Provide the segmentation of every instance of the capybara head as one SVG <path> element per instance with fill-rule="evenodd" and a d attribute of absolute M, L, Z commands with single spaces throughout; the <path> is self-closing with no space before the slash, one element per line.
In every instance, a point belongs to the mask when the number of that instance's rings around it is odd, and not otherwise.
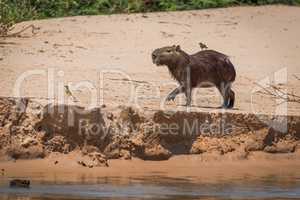
<path fill-rule="evenodd" d="M 171 46 L 168 46 L 156 49 L 152 52 L 152 59 L 153 63 L 157 65 L 157 66 L 166 65 L 172 64 L 178 61 L 181 57 L 181 50 L 179 45 L 175 45 Z"/>

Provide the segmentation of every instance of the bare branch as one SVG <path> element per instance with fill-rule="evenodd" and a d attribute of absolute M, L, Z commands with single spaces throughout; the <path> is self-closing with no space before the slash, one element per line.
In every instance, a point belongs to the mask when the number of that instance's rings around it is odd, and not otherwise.
<path fill-rule="evenodd" d="M 39 27 L 35 27 L 32 23 L 31 25 L 29 25 L 25 27 L 19 31 L 14 33 L 8 34 L 0 35 L 0 37 L 19 37 L 22 35 L 20 34 L 31 28 L 31 31 L 34 36 L 36 33 L 35 31 L 40 29 Z"/>
<path fill-rule="evenodd" d="M 272 97 L 277 99 L 281 99 L 287 102 L 289 102 L 300 103 L 300 97 L 299 95 L 295 95 L 293 91 L 291 93 L 286 91 L 284 91 L 278 87 L 274 85 L 268 84 L 268 88 L 265 87 L 256 82 L 253 81 L 247 78 L 250 81 L 254 84 L 259 87 L 264 91 L 258 91 L 259 93 L 271 96 Z"/>
<path fill-rule="evenodd" d="M 300 80 L 300 78 L 296 75 L 294 74 L 293 76 L 298 80 Z"/>

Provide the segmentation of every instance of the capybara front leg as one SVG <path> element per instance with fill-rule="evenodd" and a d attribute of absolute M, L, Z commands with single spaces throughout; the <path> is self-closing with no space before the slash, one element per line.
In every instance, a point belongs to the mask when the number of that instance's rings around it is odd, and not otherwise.
<path fill-rule="evenodd" d="M 168 101 L 172 101 L 170 100 L 174 101 L 177 95 L 181 93 L 183 89 L 183 86 L 180 86 L 176 88 L 168 95 L 166 100 Z"/>
<path fill-rule="evenodd" d="M 186 106 L 191 106 L 192 100 L 192 89 L 189 87 L 185 88 L 186 103 Z"/>

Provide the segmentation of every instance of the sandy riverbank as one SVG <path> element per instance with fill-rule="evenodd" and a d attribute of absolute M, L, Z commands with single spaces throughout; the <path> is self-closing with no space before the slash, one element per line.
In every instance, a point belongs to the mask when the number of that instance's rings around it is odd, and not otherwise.
<path fill-rule="evenodd" d="M 300 103 L 283 104 L 267 95 L 255 92 L 256 86 L 253 81 L 275 84 L 282 89 L 299 94 L 300 84 L 299 58 L 298 54 L 300 47 L 300 8 L 284 6 L 264 6 L 260 7 L 241 7 L 195 11 L 103 16 L 82 16 L 18 23 L 17 28 L 30 24 L 40 27 L 38 34 L 26 33 L 23 38 L 8 38 L 0 43 L 0 91 L 1 99 L 0 155 L 2 159 L 0 169 L 4 169 L 3 177 L 24 177 L 49 180 L 76 181 L 85 178 L 93 180 L 97 177 L 127 177 L 158 176 L 188 179 L 195 181 L 218 181 L 222 179 L 261 177 L 281 174 L 283 178 L 288 174 L 296 177 L 300 177 L 299 146 L 299 123 Z M 183 49 L 190 53 L 200 50 L 198 44 L 201 40 L 211 48 L 227 54 L 236 66 L 237 79 L 234 84 L 237 100 L 235 110 L 225 111 L 218 108 L 221 103 L 219 94 L 213 89 L 200 89 L 195 93 L 192 111 L 197 114 L 183 112 L 175 113 L 186 109 L 181 104 L 180 98 L 165 105 L 161 103 L 171 89 L 176 85 L 165 68 L 157 68 L 151 63 L 150 54 L 155 48 L 167 45 L 180 44 Z M 31 111 L 41 111 L 48 102 L 49 95 L 57 101 L 64 102 L 63 107 L 69 108 L 77 105 L 67 105 L 67 95 L 62 99 L 56 98 L 64 93 L 63 86 L 83 84 L 82 88 L 70 87 L 79 101 L 78 105 L 85 106 L 91 103 L 91 94 L 103 95 L 103 101 L 95 104 L 101 107 L 92 115 L 82 116 L 108 127 L 118 128 L 118 123 L 125 123 L 127 128 L 137 128 L 130 132 L 138 131 L 136 137 L 110 137 L 106 140 L 91 138 L 87 139 L 78 133 L 78 126 L 74 129 L 66 125 L 65 116 L 58 113 L 55 117 L 40 115 L 36 112 L 23 114 L 15 111 L 15 99 L 4 98 L 15 96 L 14 88 L 17 80 L 24 73 L 37 73 L 24 81 L 20 89 L 20 97 L 31 97 L 23 100 Z M 199 118 L 201 122 L 218 123 L 221 117 L 226 115 L 226 123 L 233 124 L 240 134 L 224 137 L 203 137 L 183 138 L 179 136 L 160 136 L 153 128 L 155 124 L 170 123 L 181 124 L 184 116 L 190 119 Z M 288 118 L 288 128 L 286 134 L 282 135 L 272 125 L 280 115 Z M 97 161 L 92 168 L 82 166 L 77 163 L 85 159 L 82 153 Z M 104 82 L 99 85 L 99 75 L 105 71 Z M 142 132 L 143 127 L 149 127 L 155 132 Z M 269 121 L 261 121 L 260 117 L 266 114 Z M 74 116 L 76 126 L 81 116 Z M 163 161 L 143 161 L 145 160 L 165 160 Z M 114 133 L 121 133 L 117 128 Z M 47 126 L 36 126 L 40 123 Z"/>
<path fill-rule="evenodd" d="M 225 181 L 245 181 L 244 178 L 247 177 L 247 181 L 255 181 L 273 176 L 281 177 L 281 180 L 284 185 L 285 178 L 296 177 L 300 177 L 300 156 L 299 152 L 293 155 L 271 155 L 264 153 L 253 153 L 248 160 L 223 159 L 219 156 L 219 160 L 214 159 L 218 156 L 212 154 L 198 155 L 188 155 L 176 156 L 166 161 L 145 161 L 137 159 L 129 160 L 109 160 L 109 167 L 88 168 L 78 165 L 76 161 L 81 159 L 81 154 L 74 152 L 72 154 L 66 155 L 54 154 L 45 159 L 29 160 L 24 160 L 0 162 L 0 168 L 5 170 L 3 178 L 14 177 L 22 177 L 37 181 L 75 182 L 79 182 L 84 181 L 93 183 L 105 178 L 114 177 L 125 182 L 129 179 L 153 179 L 152 182 L 156 178 L 162 180 L 171 181 L 182 180 L 199 183 L 215 183 Z M 57 165 L 54 161 L 58 161 Z"/>
<path fill-rule="evenodd" d="M 253 82 L 255 81 L 261 84 L 274 84 L 283 89 L 298 94 L 300 82 L 295 76 L 300 77 L 298 52 L 300 48 L 298 37 L 300 33 L 299 22 L 300 16 L 299 7 L 281 6 L 262 6 L 260 7 L 240 7 L 192 11 L 121 15 L 72 17 L 26 22 L 18 24 L 16 30 L 29 24 L 33 24 L 41 29 L 34 36 L 29 32 L 24 34 L 25 38 L 8 38 L 0 46 L 0 58 L 1 96 L 15 96 L 14 87 L 18 78 L 24 73 L 38 73 L 27 78 L 19 89 L 21 96 L 40 98 L 58 97 L 65 84 L 73 85 L 73 92 L 82 105 L 90 104 L 94 94 L 104 98 L 95 104 L 104 104 L 109 107 L 115 107 L 119 105 L 133 105 L 144 111 L 161 110 L 180 110 L 184 100 L 183 96 L 177 98 L 175 103 L 171 102 L 162 107 L 162 101 L 176 84 L 171 78 L 165 66 L 160 68 L 152 64 L 150 54 L 156 48 L 168 45 L 179 44 L 188 54 L 201 50 L 197 42 L 204 42 L 211 48 L 229 55 L 237 70 L 237 78 L 233 86 L 236 94 L 236 108 L 239 112 L 254 113 L 285 114 L 299 115 L 300 105 L 296 103 L 288 103 L 288 109 L 279 106 L 281 102 L 255 91 L 259 89 Z M 205 111 L 218 108 L 221 104 L 221 98 L 217 91 L 213 88 L 195 90 L 192 109 L 196 111 Z M 102 72 L 104 79 L 101 86 L 99 80 Z"/>

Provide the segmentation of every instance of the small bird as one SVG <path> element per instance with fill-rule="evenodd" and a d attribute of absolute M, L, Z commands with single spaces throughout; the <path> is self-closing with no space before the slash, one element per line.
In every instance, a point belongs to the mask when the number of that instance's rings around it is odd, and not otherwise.
<path fill-rule="evenodd" d="M 67 96 L 71 97 L 74 102 L 78 102 L 77 98 L 73 95 L 68 85 L 65 85 L 64 88 L 65 88 L 65 92 Z"/>
<path fill-rule="evenodd" d="M 208 49 L 207 45 L 201 42 L 200 41 L 199 45 L 201 49 L 201 50 Z"/>

